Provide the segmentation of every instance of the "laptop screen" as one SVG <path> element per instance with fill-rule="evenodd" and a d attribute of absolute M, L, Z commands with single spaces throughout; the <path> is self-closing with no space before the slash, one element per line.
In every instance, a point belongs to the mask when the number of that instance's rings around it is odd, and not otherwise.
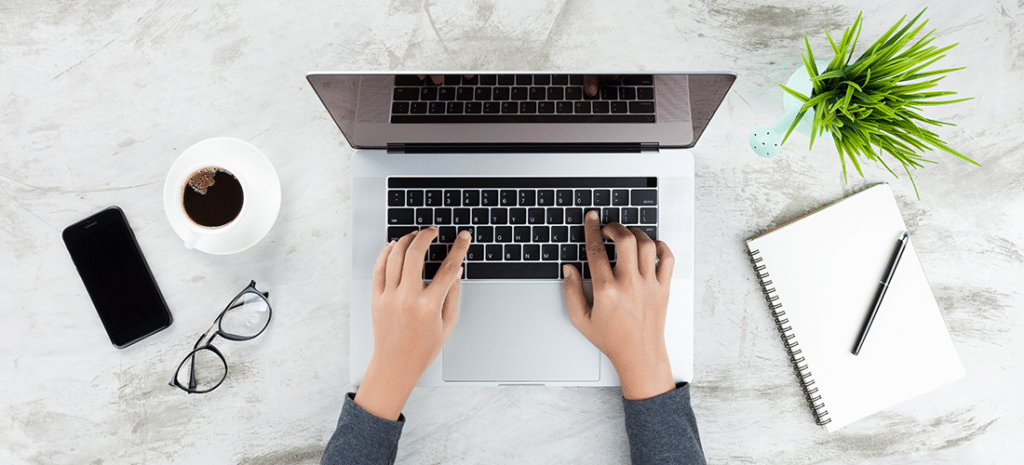
<path fill-rule="evenodd" d="M 483 151 L 521 150 L 638 150 L 646 148 L 687 148 L 695 144 L 736 78 L 731 74 L 631 74 L 609 75 L 525 73 L 484 73 L 465 72 L 454 74 L 311 73 L 306 77 L 351 146 L 358 148 L 390 148 Z"/>

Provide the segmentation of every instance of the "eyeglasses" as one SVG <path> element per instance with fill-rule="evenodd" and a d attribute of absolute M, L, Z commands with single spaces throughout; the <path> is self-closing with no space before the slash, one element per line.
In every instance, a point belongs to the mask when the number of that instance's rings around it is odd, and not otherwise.
<path fill-rule="evenodd" d="M 227 365 L 222 353 L 211 344 L 218 335 L 231 341 L 243 341 L 252 339 L 260 335 L 268 326 L 271 316 L 271 307 L 268 300 L 269 292 L 259 292 L 255 286 L 255 281 L 251 281 L 249 285 L 236 296 L 220 314 L 209 329 L 200 337 L 192 351 L 186 356 L 177 369 L 169 385 L 177 387 L 189 393 L 208 393 L 222 384 L 227 374 Z"/>

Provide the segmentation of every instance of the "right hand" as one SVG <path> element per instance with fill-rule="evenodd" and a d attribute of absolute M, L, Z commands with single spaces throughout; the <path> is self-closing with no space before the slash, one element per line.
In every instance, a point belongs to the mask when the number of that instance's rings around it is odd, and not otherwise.
<path fill-rule="evenodd" d="M 592 211 L 585 216 L 586 251 L 593 284 L 593 304 L 588 303 L 582 284 L 582 277 L 576 268 L 565 264 L 564 291 L 570 319 L 574 326 L 609 358 L 618 373 L 625 398 L 629 400 L 642 400 L 662 394 L 675 388 L 665 343 L 664 332 L 674 257 L 665 242 L 654 241 L 638 228 L 628 230 L 619 223 L 611 223 L 601 228 L 596 212 Z M 618 260 L 613 270 L 610 264 L 602 238 L 612 239 L 615 243 Z"/>

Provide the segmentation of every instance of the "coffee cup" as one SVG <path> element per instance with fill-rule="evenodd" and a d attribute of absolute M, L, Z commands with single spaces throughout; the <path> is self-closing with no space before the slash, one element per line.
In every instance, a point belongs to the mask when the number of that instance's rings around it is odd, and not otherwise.
<path fill-rule="evenodd" d="M 227 254 L 236 253 L 251 247 L 267 234 L 276 219 L 280 205 L 280 184 L 272 164 L 260 150 L 247 142 L 232 138 L 220 137 L 202 141 L 190 147 L 178 157 L 168 173 L 164 188 L 164 205 L 168 220 L 186 248 L 214 254 Z"/>

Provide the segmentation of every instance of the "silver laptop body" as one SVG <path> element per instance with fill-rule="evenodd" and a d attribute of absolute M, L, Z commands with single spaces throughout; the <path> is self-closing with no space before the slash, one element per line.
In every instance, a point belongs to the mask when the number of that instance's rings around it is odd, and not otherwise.
<path fill-rule="evenodd" d="M 675 381 L 691 381 L 693 370 L 693 301 L 694 163 L 690 151 L 736 77 L 729 74 L 650 74 L 654 84 L 656 108 L 651 122 L 524 122 L 518 121 L 458 122 L 433 121 L 396 123 L 391 111 L 397 97 L 394 74 L 342 73 L 310 73 L 307 78 L 350 144 L 357 149 L 352 159 L 352 275 L 350 302 L 350 374 L 353 384 L 360 384 L 372 354 L 371 277 L 373 265 L 388 236 L 388 181 L 423 177 L 488 178 L 647 178 L 656 186 L 658 201 L 657 235 L 669 245 L 676 259 L 666 323 L 666 340 Z M 420 379 L 419 385 L 493 386 L 511 384 L 577 386 L 619 386 L 619 381 L 611 362 L 571 325 L 567 314 L 560 279 L 519 279 L 466 279 L 462 281 L 458 322 L 440 355 Z"/>

